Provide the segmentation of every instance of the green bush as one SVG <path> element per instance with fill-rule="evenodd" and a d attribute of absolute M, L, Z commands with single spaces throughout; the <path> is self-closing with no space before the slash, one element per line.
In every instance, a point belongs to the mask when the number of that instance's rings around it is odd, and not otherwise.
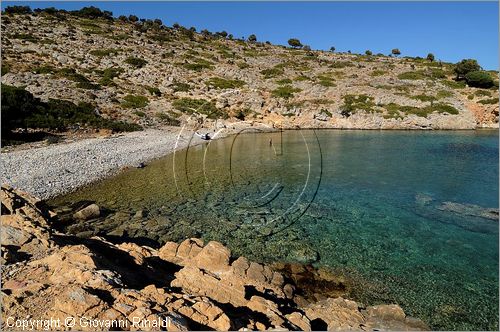
<path fill-rule="evenodd" d="M 142 108 L 148 105 L 149 101 L 147 97 L 138 95 L 128 95 L 124 97 L 124 101 L 120 105 L 124 108 Z"/>
<path fill-rule="evenodd" d="M 31 8 L 29 6 L 25 6 L 16 5 L 12 6 L 6 6 L 4 10 L 6 14 L 22 14 L 20 15 L 27 14 L 31 14 L 32 12 Z"/>
<path fill-rule="evenodd" d="M 424 73 L 423 71 L 414 71 L 412 72 L 405 72 L 398 75 L 398 78 L 403 80 L 423 80 L 427 78 Z"/>
<path fill-rule="evenodd" d="M 380 76 L 387 74 L 387 71 L 381 70 L 373 70 L 370 75 L 373 77 Z"/>
<path fill-rule="evenodd" d="M 435 58 L 434 54 L 430 53 L 429 52 L 426 58 L 428 60 L 432 62 L 436 59 Z"/>
<path fill-rule="evenodd" d="M 422 94 L 418 95 L 412 96 L 410 98 L 418 100 L 424 102 L 432 102 L 436 100 L 436 97 Z"/>
<path fill-rule="evenodd" d="M 499 102 L 499 98 L 493 98 L 489 99 L 486 99 L 478 101 L 479 103 L 484 104 L 498 104 Z"/>
<path fill-rule="evenodd" d="M 266 79 L 273 78 L 284 74 L 284 72 L 283 68 L 279 67 L 275 67 L 273 68 L 265 69 L 260 72 Z"/>
<path fill-rule="evenodd" d="M 334 82 L 333 78 L 323 75 L 321 75 L 317 77 L 318 79 L 318 84 L 319 84 L 326 87 L 334 87 L 336 86 Z"/>
<path fill-rule="evenodd" d="M 412 114 L 423 117 L 427 117 L 430 114 L 436 112 L 440 113 L 457 114 L 460 112 L 457 109 L 449 105 L 440 103 L 427 106 L 422 108 L 411 106 L 403 106 L 393 103 L 391 103 L 384 106 L 388 114 L 388 117 L 399 117 L 403 114 Z"/>
<path fill-rule="evenodd" d="M 184 63 L 183 65 L 186 69 L 199 72 L 205 69 L 213 70 L 213 63 L 207 60 L 203 59 L 196 59 L 194 63 Z"/>
<path fill-rule="evenodd" d="M 282 85 L 291 84 L 294 82 L 290 79 L 286 78 L 287 79 L 283 79 L 276 81 L 277 84 Z"/>
<path fill-rule="evenodd" d="M 128 64 L 137 68 L 141 68 L 144 67 L 147 63 L 147 61 L 143 59 L 134 57 L 129 57 L 124 61 Z"/>
<path fill-rule="evenodd" d="M 494 84 L 492 77 L 486 72 L 484 71 L 470 71 L 472 72 L 468 72 L 465 76 L 465 79 L 468 85 L 472 87 L 483 88 L 489 88 L 493 86 Z"/>
<path fill-rule="evenodd" d="M 288 40 L 288 43 L 291 47 L 296 48 L 301 48 L 303 46 L 299 39 L 295 38 L 292 38 Z"/>
<path fill-rule="evenodd" d="M 101 85 L 108 86 L 115 85 L 113 81 L 114 78 L 119 76 L 123 71 L 123 69 L 121 68 L 110 68 L 112 67 L 105 69 L 101 74 L 102 76 L 99 82 Z"/>
<path fill-rule="evenodd" d="M 245 83 L 244 81 L 238 80 L 233 80 L 216 77 L 212 77 L 214 78 L 210 78 L 206 83 L 208 87 L 209 86 L 213 87 L 217 89 L 233 89 L 242 87 Z"/>
<path fill-rule="evenodd" d="M 436 97 L 438 99 L 446 98 L 448 97 L 452 97 L 453 95 L 454 94 L 450 91 L 445 90 L 441 90 L 437 92 Z"/>
<path fill-rule="evenodd" d="M 156 117 L 163 123 L 172 126 L 179 126 L 181 122 L 177 119 L 168 114 L 162 112 L 158 112 L 157 114 L 156 112 Z"/>
<path fill-rule="evenodd" d="M 10 65 L 6 63 L 4 62 L 6 61 L 2 61 L 1 68 L 1 74 L 2 76 L 6 74 L 10 71 Z"/>
<path fill-rule="evenodd" d="M 481 68 L 477 62 L 477 60 L 471 59 L 464 59 L 454 65 L 454 70 L 457 79 L 463 79 L 470 72 L 479 71 L 482 69 Z"/>
<path fill-rule="evenodd" d="M 191 90 L 191 86 L 187 83 L 179 82 L 174 82 L 171 86 L 174 92 L 187 92 Z"/>
<path fill-rule="evenodd" d="M 491 92 L 487 90 L 478 90 L 474 92 L 474 95 L 479 96 L 485 96 L 489 97 L 491 96 Z"/>
<path fill-rule="evenodd" d="M 176 100 L 172 103 L 173 107 L 181 112 L 189 114 L 198 113 L 205 114 L 208 118 L 212 119 L 223 118 L 225 119 L 229 116 L 224 112 L 223 112 L 216 107 L 214 102 L 202 99 L 182 98 Z"/>
<path fill-rule="evenodd" d="M 51 99 L 47 102 L 43 102 L 24 89 L 2 84 L 1 90 L 2 104 L 1 119 L 2 139 L 11 137 L 13 130 L 20 128 L 42 129 L 49 130 L 66 130 L 70 127 L 78 126 L 82 127 L 99 128 L 107 128 L 116 131 L 129 131 L 142 129 L 138 125 L 104 119 L 96 113 L 94 108 L 91 104 L 83 103 L 75 104 L 65 100 Z"/>
<path fill-rule="evenodd" d="M 293 97 L 294 93 L 296 92 L 300 92 L 301 90 L 302 89 L 294 88 L 289 85 L 287 85 L 279 87 L 271 92 L 274 97 L 284 98 L 287 99 Z"/>
<path fill-rule="evenodd" d="M 160 90 L 158 89 L 160 88 L 154 87 L 149 87 L 149 86 L 145 88 L 148 90 L 151 95 L 160 97 L 162 95 Z"/>
<path fill-rule="evenodd" d="M 341 109 L 341 113 L 344 117 L 348 117 L 352 114 L 359 110 L 363 110 L 367 112 L 372 112 L 374 111 L 373 107 L 375 106 L 374 99 L 373 97 L 363 94 L 361 95 L 346 95 L 343 97 L 344 103 L 340 108 Z"/>
<path fill-rule="evenodd" d="M 99 90 L 101 88 L 99 84 L 95 84 L 90 82 L 80 82 L 77 84 L 77 88 L 79 88 L 91 90 Z"/>
<path fill-rule="evenodd" d="M 30 34 L 17 33 L 10 36 L 11 38 L 16 39 L 24 40 L 35 43 L 38 42 L 39 39 L 36 37 Z"/>
<path fill-rule="evenodd" d="M 36 74 L 52 74 L 57 72 L 57 70 L 53 67 L 49 65 L 45 65 L 41 66 L 34 68 L 33 72 Z"/>
<path fill-rule="evenodd" d="M 463 81 L 445 80 L 441 80 L 440 82 L 445 85 L 451 88 L 456 89 L 460 89 L 465 88 L 465 82 Z"/>

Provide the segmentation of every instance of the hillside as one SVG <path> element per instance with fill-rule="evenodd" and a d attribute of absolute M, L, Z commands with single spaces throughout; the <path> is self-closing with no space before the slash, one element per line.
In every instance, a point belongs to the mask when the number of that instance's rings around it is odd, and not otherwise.
<path fill-rule="evenodd" d="M 178 126 L 187 123 L 194 110 L 206 120 L 205 127 L 226 124 L 242 120 L 256 121 L 276 127 L 293 128 L 428 129 L 471 129 L 481 127 L 498 127 L 498 87 L 486 89 L 468 87 L 464 81 L 455 81 L 454 65 L 420 58 L 349 54 L 277 46 L 266 43 L 229 39 L 226 33 L 196 32 L 178 25 L 166 27 L 159 21 L 113 18 L 106 12 L 68 12 L 47 10 L 24 14 L 4 14 L 2 18 L 2 84 L 24 88 L 45 103 L 51 98 L 89 105 L 99 117 L 136 124 L 144 128 L 159 128 L 169 125 Z M 61 130 L 70 127 L 48 124 L 38 126 Z M 497 82 L 499 73 L 489 72 Z M 104 127 L 114 129 L 107 121 Z"/>

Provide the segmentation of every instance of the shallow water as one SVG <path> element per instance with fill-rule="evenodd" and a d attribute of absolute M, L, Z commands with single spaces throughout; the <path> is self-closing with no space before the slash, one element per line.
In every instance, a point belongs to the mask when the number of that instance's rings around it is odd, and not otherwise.
<path fill-rule="evenodd" d="M 169 240 L 178 241 L 192 236 L 224 242 L 235 254 L 266 262 L 281 261 L 312 263 L 363 281 L 350 295 L 367 304 L 398 302 L 409 314 L 423 319 L 435 329 L 484 330 L 498 329 L 498 213 L 490 208 L 498 208 L 498 130 L 441 132 L 300 130 L 277 133 L 246 133 L 191 148 L 155 161 L 143 169 L 131 169 L 119 175 L 49 202 L 62 210 L 73 204 L 73 209 L 82 201 L 94 201 L 105 209 L 104 216 L 96 220 L 67 227 L 68 233 L 97 234 L 111 237 L 128 237 L 152 246 Z"/>

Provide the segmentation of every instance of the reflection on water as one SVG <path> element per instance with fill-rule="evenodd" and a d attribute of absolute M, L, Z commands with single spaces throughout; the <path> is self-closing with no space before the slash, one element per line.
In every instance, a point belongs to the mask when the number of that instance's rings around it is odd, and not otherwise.
<path fill-rule="evenodd" d="M 98 234 L 110 238 L 125 237 L 156 246 L 168 240 L 179 241 L 189 236 L 218 240 L 228 245 L 236 255 L 243 255 L 258 261 L 288 261 L 310 263 L 370 281 L 352 295 L 366 303 L 397 302 L 408 312 L 425 320 L 435 329 L 496 329 L 498 325 L 498 176 L 498 131 L 433 132 L 322 131 L 289 131 L 282 133 L 248 133 L 194 147 L 153 162 L 144 169 L 131 169 L 117 176 L 50 202 L 64 212 L 67 207 L 82 201 L 95 201 L 106 210 L 101 218 L 68 226 L 66 231 L 84 236 Z"/>

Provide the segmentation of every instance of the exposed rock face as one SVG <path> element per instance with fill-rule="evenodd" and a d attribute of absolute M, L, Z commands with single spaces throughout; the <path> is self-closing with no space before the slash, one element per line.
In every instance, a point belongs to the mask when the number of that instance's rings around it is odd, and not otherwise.
<path fill-rule="evenodd" d="M 138 23 L 93 19 L 91 26 L 84 19 L 59 13 L 64 19 L 60 20 L 45 14 L 21 15 L 7 15 L 2 22 L 2 57 L 9 70 L 2 78 L 2 83 L 17 86 L 26 86 L 27 90 L 44 100 L 54 98 L 95 103 L 100 113 L 109 118 L 132 121 L 146 127 L 161 127 L 164 123 L 156 114 L 163 112 L 180 115 L 179 119 L 186 124 L 188 116 L 175 108 L 172 101 L 182 98 L 214 100 L 214 106 L 228 115 L 230 119 L 216 122 L 205 119 L 210 126 L 225 125 L 229 126 L 238 121 L 236 115 L 248 111 L 247 120 L 288 128 L 349 128 L 372 129 L 473 129 L 477 127 L 498 127 L 498 91 L 459 86 L 453 80 L 452 64 L 431 62 L 410 58 L 396 58 L 316 51 L 292 50 L 278 46 L 259 43 L 244 43 L 223 38 L 212 38 L 196 33 L 187 40 L 181 30 L 163 27 L 159 30 L 140 31 Z M 436 112 L 431 115 L 407 112 L 400 108 L 395 114 L 386 106 L 395 105 L 423 108 L 429 106 L 428 97 L 433 97 L 437 102 L 453 106 L 459 114 Z M 342 114 L 343 98 L 348 95 L 365 95 L 373 98 L 373 105 L 362 105 L 352 114 Z M 135 110 L 120 106 L 128 93 L 147 97 L 148 103 L 138 115 Z M 73 69 L 94 85 L 99 85 L 99 89 L 87 89 L 71 78 L 57 73 L 62 68 Z M 209 82 L 214 78 L 241 82 L 236 86 L 215 86 Z M 147 62 L 139 69 L 126 61 L 132 55 Z M 118 73 L 103 83 L 104 73 L 109 68 L 120 69 Z M 201 61 L 210 65 L 195 71 L 190 66 Z M 279 92 L 282 87 L 296 92 L 282 96 Z M 416 73 L 418 77 L 406 79 L 403 73 Z M 157 87 L 161 95 L 151 93 L 148 87 Z M 433 71 L 439 73 L 439 80 L 432 76 Z M 178 89 L 178 82 L 186 84 L 183 89 Z M 276 72 L 270 76 L 265 74 L 268 70 Z"/>
<path fill-rule="evenodd" d="M 255 330 L 276 329 L 309 330 L 313 329 L 360 330 L 385 329 L 407 330 L 428 328 L 421 321 L 407 317 L 398 305 L 384 305 L 364 308 L 356 302 L 339 298 L 331 298 L 315 303 L 297 302 L 294 292 L 296 286 L 281 274 L 264 265 L 248 261 L 245 257 L 233 258 L 229 249 L 217 242 L 209 242 L 205 245 L 201 239 L 188 239 L 179 244 L 169 242 L 158 250 L 130 243 L 113 244 L 101 238 L 80 239 L 51 231 L 48 218 L 51 214 L 39 207 L 41 202 L 6 187 L 2 187 L 2 228 L 8 227 L 7 235 L 2 237 L 3 274 L 2 283 L 2 330 L 16 330 L 7 323 L 7 318 L 59 319 L 62 325 L 51 329 L 66 330 L 65 321 L 69 316 L 75 318 L 73 329 L 84 330 L 158 330 L 179 331 L 203 329 L 228 330 L 251 329 Z M 14 265 L 11 255 L 22 251 L 24 255 L 17 255 Z"/>

